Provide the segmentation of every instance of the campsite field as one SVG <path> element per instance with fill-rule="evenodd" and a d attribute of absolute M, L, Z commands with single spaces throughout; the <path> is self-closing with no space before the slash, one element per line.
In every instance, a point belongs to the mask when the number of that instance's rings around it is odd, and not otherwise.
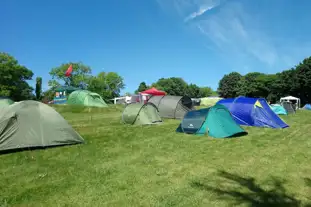
<path fill-rule="evenodd" d="M 214 139 L 203 136 L 194 136 L 174 133 L 179 120 L 166 120 L 162 126 L 128 126 L 120 123 L 122 107 L 111 106 L 105 109 L 88 109 L 61 107 L 56 108 L 85 139 L 87 143 L 82 145 L 60 147 L 43 150 L 27 151 L 1 155 L 0 170 L 0 206 L 134 206 L 232 206 L 238 204 L 242 206 L 303 206 L 311 202 L 311 112 L 301 111 L 295 115 L 284 117 L 290 128 L 282 130 L 255 128 L 246 128 L 249 134 L 243 137 L 228 139 Z"/>

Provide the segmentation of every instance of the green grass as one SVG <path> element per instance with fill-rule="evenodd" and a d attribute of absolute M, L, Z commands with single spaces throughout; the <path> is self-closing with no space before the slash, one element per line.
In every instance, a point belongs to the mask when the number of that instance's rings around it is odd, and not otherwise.
<path fill-rule="evenodd" d="M 311 202 L 311 130 L 311 113 L 307 111 L 301 111 L 295 115 L 284 117 L 290 128 L 281 130 L 256 128 L 246 128 L 249 134 L 245 137 L 229 139 L 214 139 L 203 136 L 194 136 L 174 133 L 180 121 L 174 120 L 165 120 L 165 124 L 158 126 L 128 126 L 120 123 L 122 107 L 111 106 L 105 109 L 96 109 L 57 107 L 60 112 L 87 141 L 85 145 L 78 145 L 0 155 L 0 206 L 77 206 L 197 206 L 233 206 L 238 204 L 242 206 L 278 206 L 302 206 Z"/>

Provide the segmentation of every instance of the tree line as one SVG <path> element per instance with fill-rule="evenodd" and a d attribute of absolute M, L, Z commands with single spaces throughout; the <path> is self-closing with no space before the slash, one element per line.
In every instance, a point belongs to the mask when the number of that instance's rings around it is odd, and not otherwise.
<path fill-rule="evenodd" d="M 166 92 L 167 94 L 171 95 L 180 96 L 184 96 L 184 95 L 188 96 L 192 98 L 206 97 L 211 96 L 216 96 L 217 94 L 216 92 L 212 90 L 212 88 L 205 86 L 207 87 L 200 87 L 195 84 L 191 83 L 189 84 L 181 78 L 177 77 L 172 77 L 168 78 L 160 78 L 157 82 L 153 83 L 149 86 L 144 82 L 140 82 L 138 89 L 134 92 L 136 93 L 144 91 L 153 87 L 157 88 L 158 90 L 162 90 Z"/>
<path fill-rule="evenodd" d="M 47 82 L 50 88 L 46 91 L 42 92 L 42 77 L 36 77 L 35 89 L 28 84 L 28 81 L 33 79 L 34 74 L 31 70 L 24 66 L 20 65 L 16 59 L 8 53 L 0 52 L 0 97 L 9 97 L 15 101 L 30 100 L 44 100 L 48 101 L 53 99 L 55 95 L 55 89 L 62 85 L 70 86 L 91 91 L 100 94 L 106 101 L 120 95 L 120 92 L 125 86 L 123 78 L 114 72 L 101 72 L 96 75 L 92 75 L 92 71 L 90 67 L 80 62 L 76 63 L 72 62 L 66 63 L 51 69 L 50 73 L 51 79 Z M 70 77 L 65 76 L 66 71 L 70 65 L 72 65 L 73 71 Z"/>
<path fill-rule="evenodd" d="M 237 72 L 232 72 L 226 75 L 219 81 L 219 85 L 217 91 L 220 96 L 226 98 L 242 96 L 253 97 L 260 97 L 265 98 L 269 101 L 273 102 L 277 102 L 280 98 L 291 95 L 300 98 L 302 104 L 309 103 L 311 102 L 311 57 L 308 57 L 294 67 L 290 69 L 274 74 L 267 74 L 256 72 L 252 72 L 247 74 L 243 76 Z"/>

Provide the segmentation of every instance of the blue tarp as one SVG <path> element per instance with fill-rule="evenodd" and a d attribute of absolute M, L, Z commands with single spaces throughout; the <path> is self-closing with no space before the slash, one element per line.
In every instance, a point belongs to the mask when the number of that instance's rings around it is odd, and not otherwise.
<path fill-rule="evenodd" d="M 311 110 L 311 105 L 310 104 L 306 104 L 303 108 L 304 109 Z"/>
<path fill-rule="evenodd" d="M 278 115 L 274 113 L 264 98 L 255 98 L 239 97 L 237 98 L 233 98 L 223 99 L 217 102 L 227 107 L 231 113 L 234 119 L 239 125 L 254 126 L 260 127 L 279 128 L 284 128 L 289 127 Z"/>

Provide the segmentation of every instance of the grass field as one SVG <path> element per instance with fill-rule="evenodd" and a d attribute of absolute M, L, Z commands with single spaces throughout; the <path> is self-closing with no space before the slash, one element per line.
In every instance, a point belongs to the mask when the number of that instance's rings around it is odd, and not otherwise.
<path fill-rule="evenodd" d="M 67 107 L 56 108 L 86 140 L 86 144 L 0 155 L 0 206 L 129 206 L 232 206 L 236 205 L 247 206 L 307 206 L 311 201 L 311 113 L 307 111 L 301 111 L 295 115 L 284 117 L 290 128 L 281 130 L 257 128 L 246 128 L 249 135 L 240 138 L 224 139 L 214 139 L 203 136 L 194 136 L 174 133 L 180 121 L 174 120 L 166 120 L 162 126 L 128 126 L 120 123 L 122 107 L 112 106 L 106 109 L 74 109 L 71 113 Z"/>

